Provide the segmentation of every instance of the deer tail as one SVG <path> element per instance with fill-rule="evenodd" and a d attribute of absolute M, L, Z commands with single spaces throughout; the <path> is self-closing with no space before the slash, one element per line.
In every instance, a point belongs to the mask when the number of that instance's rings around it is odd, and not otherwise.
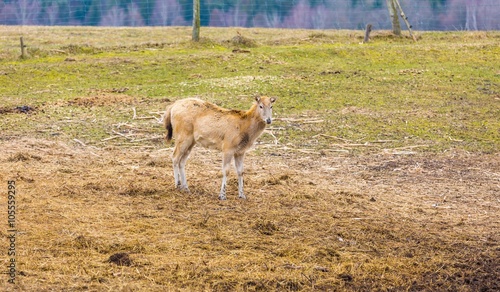
<path fill-rule="evenodd" d="M 171 110 L 172 106 L 168 106 L 170 107 L 167 107 L 163 120 L 164 126 L 166 128 L 167 132 L 166 138 L 167 142 L 170 142 L 172 140 L 173 134 L 173 130 L 171 120 Z"/>

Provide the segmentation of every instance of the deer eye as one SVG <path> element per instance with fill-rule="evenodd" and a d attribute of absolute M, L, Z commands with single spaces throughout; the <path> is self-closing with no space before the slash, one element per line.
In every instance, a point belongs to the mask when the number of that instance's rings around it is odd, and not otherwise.
<path fill-rule="evenodd" d="M 260 108 L 263 109 L 263 105 L 260 105 Z"/>

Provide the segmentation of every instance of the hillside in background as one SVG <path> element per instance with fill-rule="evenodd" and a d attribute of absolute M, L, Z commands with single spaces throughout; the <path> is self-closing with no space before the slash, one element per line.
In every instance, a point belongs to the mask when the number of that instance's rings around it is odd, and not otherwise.
<path fill-rule="evenodd" d="M 386 1 L 382 0 L 293 0 L 289 1 L 277 0 L 201 0 L 201 21 L 203 26 L 222 26 L 286 28 L 329 29 L 359 29 L 370 23 L 378 29 L 389 29 L 390 25 Z M 112 26 L 180 26 L 189 25 L 192 20 L 192 0 L 0 0 L 0 24 L 9 25 L 57 25 Z M 497 0 L 421 0 L 415 1 L 399 0 L 414 29 L 419 30 L 500 30 L 500 20 L 497 16 L 500 4 Z"/>

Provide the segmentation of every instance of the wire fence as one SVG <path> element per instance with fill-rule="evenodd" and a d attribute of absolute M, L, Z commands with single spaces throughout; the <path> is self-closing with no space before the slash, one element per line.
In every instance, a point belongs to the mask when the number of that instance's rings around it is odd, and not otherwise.
<path fill-rule="evenodd" d="M 386 0 L 201 0 L 201 26 L 241 27 L 305 28 L 310 29 L 363 29 L 369 22 L 377 29 L 391 29 L 391 24 Z M 193 0 L 0 0 L 0 25 L 65 25 L 88 26 L 184 26 L 192 24 L 193 14 Z M 399 0 L 414 30 L 500 30 L 500 0 Z"/>

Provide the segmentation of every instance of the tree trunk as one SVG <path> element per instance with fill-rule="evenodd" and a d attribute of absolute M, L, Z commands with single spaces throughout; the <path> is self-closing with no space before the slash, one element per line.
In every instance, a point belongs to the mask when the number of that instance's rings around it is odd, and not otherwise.
<path fill-rule="evenodd" d="M 469 31 L 474 30 L 474 31 L 477 30 L 477 23 L 476 16 L 477 12 L 476 5 L 471 1 L 467 1 L 466 8 L 466 20 L 465 29 Z"/>
<path fill-rule="evenodd" d="M 396 5 L 394 1 L 395 0 L 386 0 L 389 12 L 392 25 L 392 30 L 394 35 L 401 36 L 401 26 L 399 21 L 399 17 L 397 11 Z"/>
<path fill-rule="evenodd" d="M 193 0 L 193 27 L 192 40 L 196 42 L 200 41 L 199 40 L 200 30 L 200 0 Z"/>

